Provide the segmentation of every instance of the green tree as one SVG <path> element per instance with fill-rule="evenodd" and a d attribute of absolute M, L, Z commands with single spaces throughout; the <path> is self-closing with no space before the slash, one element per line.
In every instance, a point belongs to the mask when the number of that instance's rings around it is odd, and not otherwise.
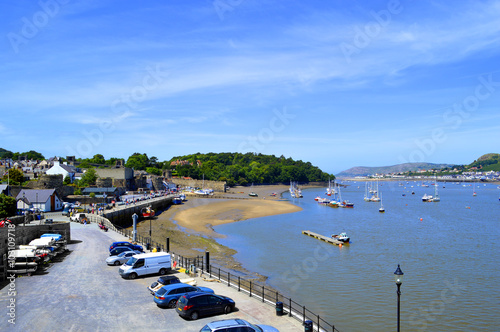
<path fill-rule="evenodd" d="M 84 187 L 88 186 L 95 185 L 96 181 L 98 177 L 96 172 L 95 169 L 91 168 L 90 168 L 82 175 L 81 179 L 78 183 L 79 186 Z"/>
<path fill-rule="evenodd" d="M 149 174 L 160 175 L 162 174 L 162 171 L 159 169 L 155 167 L 147 167 L 146 170 Z"/>
<path fill-rule="evenodd" d="M 89 195 L 90 198 L 95 198 L 96 194 L 93 192 L 92 191 Z"/>
<path fill-rule="evenodd" d="M 66 175 L 66 176 L 63 181 L 64 186 L 65 185 L 67 185 L 71 184 L 71 179 L 69 175 Z"/>
<path fill-rule="evenodd" d="M 80 188 L 76 188 L 74 191 L 74 195 L 81 195 L 82 193 L 81 189 Z"/>
<path fill-rule="evenodd" d="M 149 165 L 149 160 L 146 154 L 135 153 L 129 157 L 126 162 L 125 166 L 129 168 L 133 168 L 135 170 L 145 170 Z"/>
<path fill-rule="evenodd" d="M 79 164 L 80 169 L 81 168 L 90 168 L 92 167 L 89 162 L 90 161 L 84 160 Z"/>
<path fill-rule="evenodd" d="M 104 156 L 101 154 L 96 154 L 96 156 L 95 154 L 91 160 L 90 158 L 90 162 L 96 164 L 105 164 L 106 161 L 105 160 Z"/>
<path fill-rule="evenodd" d="M 13 169 L 10 169 L 5 173 L 3 177 L 4 181 L 9 181 L 10 184 L 22 184 L 20 183 L 24 182 L 25 176 L 24 178 L 24 173 L 20 170 L 12 168 Z"/>
<path fill-rule="evenodd" d="M 0 198 L 0 218 L 4 218 L 12 216 L 14 216 L 16 213 L 17 208 L 16 203 L 16 198 L 12 197 L 2 194 L 1 193 Z"/>

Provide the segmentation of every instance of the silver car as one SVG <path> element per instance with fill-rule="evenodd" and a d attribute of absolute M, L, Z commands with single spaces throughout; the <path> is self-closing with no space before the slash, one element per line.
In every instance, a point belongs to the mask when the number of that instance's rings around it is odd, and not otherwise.
<path fill-rule="evenodd" d="M 255 325 L 241 319 L 228 319 L 224 320 L 214 321 L 209 323 L 202 328 L 200 332 L 236 332 L 240 331 L 257 332 L 280 332 L 276 328 L 266 325 Z"/>
<path fill-rule="evenodd" d="M 124 251 L 117 255 L 108 257 L 105 262 L 109 265 L 113 265 L 117 266 L 121 265 L 125 263 L 133 256 L 139 254 L 141 254 L 141 252 L 137 250 L 131 250 L 127 251 Z"/>

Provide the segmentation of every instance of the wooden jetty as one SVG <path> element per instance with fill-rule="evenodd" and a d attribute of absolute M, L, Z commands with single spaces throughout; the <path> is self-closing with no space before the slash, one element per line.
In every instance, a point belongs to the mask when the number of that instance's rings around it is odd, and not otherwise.
<path fill-rule="evenodd" d="M 306 230 L 301 233 L 312 237 L 325 242 L 336 245 L 341 245 L 350 244 L 347 242 L 343 242 L 330 237 L 329 237 L 316 233 Z"/>

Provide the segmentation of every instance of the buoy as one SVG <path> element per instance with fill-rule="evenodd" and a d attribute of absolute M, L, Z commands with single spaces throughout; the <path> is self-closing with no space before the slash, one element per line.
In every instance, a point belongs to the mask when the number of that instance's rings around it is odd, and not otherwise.
<path fill-rule="evenodd" d="M 423 218 L 420 218 L 420 221 L 423 221 Z"/>
<path fill-rule="evenodd" d="M 342 246 L 342 244 L 339 244 L 339 248 L 343 247 Z"/>

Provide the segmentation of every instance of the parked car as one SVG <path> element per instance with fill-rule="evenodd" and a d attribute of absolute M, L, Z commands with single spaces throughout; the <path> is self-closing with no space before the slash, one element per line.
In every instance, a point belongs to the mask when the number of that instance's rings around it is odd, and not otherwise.
<path fill-rule="evenodd" d="M 123 252 L 130 251 L 135 251 L 128 247 L 118 246 L 120 247 L 115 247 L 115 248 L 111 250 L 109 255 L 112 256 L 116 256 Z M 141 251 L 137 250 L 138 251 L 141 253 L 142 253 Z M 130 257 L 129 258 L 130 260 Z"/>
<path fill-rule="evenodd" d="M 168 276 L 160 276 L 157 281 L 153 282 L 148 288 L 152 295 L 154 295 L 161 287 L 172 284 L 181 283 L 181 282 L 177 276 L 170 275 Z"/>
<path fill-rule="evenodd" d="M 116 266 L 124 264 L 126 262 L 133 256 L 141 253 L 140 251 L 136 250 L 131 250 L 128 248 L 129 250 L 121 252 L 120 254 L 108 257 L 105 262 L 109 265 L 114 265 Z"/>
<path fill-rule="evenodd" d="M 205 293 L 214 294 L 214 292 L 212 289 L 204 287 L 197 287 L 186 284 L 181 283 L 177 283 L 161 287 L 155 294 L 154 298 L 154 302 L 160 307 L 176 308 L 175 307 L 178 299 L 183 295 L 194 292 L 201 292 Z"/>
<path fill-rule="evenodd" d="M 78 222 L 82 222 L 87 218 L 85 213 L 75 213 L 74 215 L 70 217 L 70 221 Z"/>
<path fill-rule="evenodd" d="M 62 212 L 62 216 L 70 216 L 70 214 L 71 206 L 69 205 L 64 205 L 64 208 Z"/>
<path fill-rule="evenodd" d="M 223 313 L 227 314 L 231 312 L 235 309 L 235 302 L 230 298 L 225 296 L 205 293 L 201 292 L 197 292 L 193 293 L 189 293 L 180 297 L 177 302 L 176 311 L 181 317 L 195 320 L 202 316 L 206 316 Z"/>
<path fill-rule="evenodd" d="M 143 250 L 142 246 L 130 243 L 131 242 L 122 241 L 118 241 L 120 242 L 114 242 L 110 245 L 109 249 L 110 251 L 116 247 L 120 246 L 121 247 L 128 247 L 132 250 L 138 250 L 142 252 Z"/>
<path fill-rule="evenodd" d="M 220 320 L 209 323 L 202 328 L 199 332 L 237 332 L 241 331 L 250 332 L 279 332 L 279 330 L 271 326 L 258 324 L 259 325 L 255 325 L 250 323 L 242 319 L 229 319 L 225 320 Z"/>

